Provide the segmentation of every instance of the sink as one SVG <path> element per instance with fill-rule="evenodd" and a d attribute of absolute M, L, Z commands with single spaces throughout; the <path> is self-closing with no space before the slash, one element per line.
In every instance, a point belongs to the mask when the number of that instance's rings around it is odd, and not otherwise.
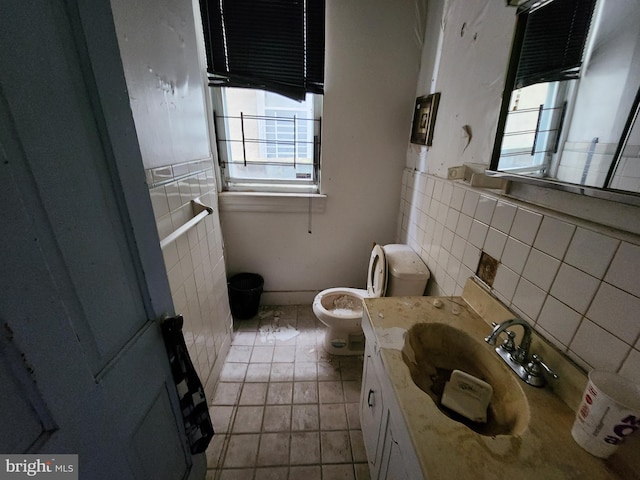
<path fill-rule="evenodd" d="M 443 323 L 419 323 L 412 326 L 405 335 L 402 357 L 409 370 L 414 383 L 433 400 L 442 413 L 454 420 L 460 422 L 479 434 L 490 436 L 501 435 L 519 435 L 527 428 L 530 416 L 528 402 L 522 389 L 521 382 L 483 341 L 476 339 L 464 331 Z M 440 404 L 440 399 L 445 385 L 454 369 L 461 370 L 486 382 L 493 387 L 493 395 L 487 411 L 487 423 L 476 423 Z"/>

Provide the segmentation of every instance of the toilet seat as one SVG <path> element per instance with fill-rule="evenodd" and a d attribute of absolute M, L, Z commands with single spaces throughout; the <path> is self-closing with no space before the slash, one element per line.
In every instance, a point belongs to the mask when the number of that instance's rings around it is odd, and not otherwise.
<path fill-rule="evenodd" d="M 351 313 L 336 312 L 334 309 L 334 300 L 339 299 L 343 296 L 357 298 L 361 303 L 364 298 L 375 298 L 384 296 L 387 287 L 388 269 L 385 253 L 383 247 L 377 244 L 373 248 L 370 257 L 367 279 L 367 290 L 345 287 L 327 288 L 314 297 L 313 308 L 316 315 L 320 320 L 325 321 L 331 318 L 339 319 L 343 326 L 346 325 L 348 320 L 355 322 L 353 327 L 358 328 L 362 315 L 362 310 Z"/>
<path fill-rule="evenodd" d="M 339 318 L 343 321 L 350 320 L 355 320 L 360 321 L 362 316 L 362 311 L 351 314 L 341 313 L 336 314 L 335 310 L 331 312 L 332 302 L 328 301 L 329 305 L 325 305 L 329 299 L 336 299 L 344 296 L 353 297 L 360 302 L 365 298 L 369 297 L 367 290 L 344 287 L 337 287 L 324 290 L 315 297 L 313 304 L 314 313 L 322 320 L 324 320 L 328 317 L 332 317 Z"/>
<path fill-rule="evenodd" d="M 388 267 L 385 253 L 383 248 L 381 245 L 375 244 L 372 250 L 369 263 L 367 279 L 367 292 L 369 298 L 375 298 L 382 297 L 386 294 L 388 275 Z"/>

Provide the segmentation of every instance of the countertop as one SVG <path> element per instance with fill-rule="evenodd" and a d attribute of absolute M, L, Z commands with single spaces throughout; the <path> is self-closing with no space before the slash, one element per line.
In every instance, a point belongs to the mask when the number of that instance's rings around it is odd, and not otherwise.
<path fill-rule="evenodd" d="M 481 341 L 491 330 L 490 321 L 498 322 L 514 317 L 505 307 L 478 286 L 468 284 L 462 297 L 389 297 L 365 299 L 365 308 L 373 328 L 385 372 L 390 381 L 425 477 L 431 479 L 553 479 L 618 479 L 639 478 L 617 453 L 605 461 L 592 456 L 575 443 L 570 433 L 575 414 L 573 410 L 579 401 L 587 377 L 578 368 L 535 334 L 531 353 L 544 353 L 545 360 L 559 373 L 560 379 L 543 388 L 532 387 L 517 379 L 529 404 L 529 423 L 519 434 L 487 436 L 478 433 L 443 414 L 432 399 L 416 386 L 402 357 L 402 351 L 398 339 L 416 323 L 431 322 L 445 323 L 462 330 Z M 436 308 L 432 302 L 437 298 L 443 303 L 442 308 Z M 482 342 L 491 353 L 497 357 L 492 346 Z M 500 360 L 511 375 L 517 376 Z"/>

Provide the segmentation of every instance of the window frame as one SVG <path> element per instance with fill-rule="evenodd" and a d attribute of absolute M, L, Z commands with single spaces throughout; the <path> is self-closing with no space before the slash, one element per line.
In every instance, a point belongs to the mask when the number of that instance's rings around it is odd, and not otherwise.
<path fill-rule="evenodd" d="M 225 87 L 211 87 L 209 91 L 212 108 L 212 121 L 214 128 L 219 178 L 222 192 L 248 192 L 284 194 L 313 195 L 321 194 L 321 159 L 322 107 L 323 99 L 322 95 L 310 94 L 313 102 L 314 127 L 310 137 L 315 141 L 311 147 L 312 157 L 312 175 L 310 179 L 301 179 L 297 180 L 282 178 L 275 178 L 267 179 L 258 177 L 250 178 L 240 178 L 230 176 L 230 142 L 228 142 L 228 114 L 233 113 L 228 110 L 222 90 Z M 257 108 L 265 108 L 264 93 L 274 93 L 256 89 L 247 89 L 255 91 L 258 95 Z M 274 164 L 279 163 L 276 158 Z"/>

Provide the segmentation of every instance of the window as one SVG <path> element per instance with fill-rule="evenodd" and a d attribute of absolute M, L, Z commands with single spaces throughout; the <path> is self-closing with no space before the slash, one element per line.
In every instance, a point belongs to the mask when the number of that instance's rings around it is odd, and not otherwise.
<path fill-rule="evenodd" d="M 214 116 L 218 157 L 224 183 L 224 189 L 232 191 L 260 191 L 306 193 L 319 193 L 320 160 L 321 96 L 308 93 L 304 101 L 298 102 L 275 93 L 261 90 L 223 87 L 215 90 L 216 112 Z"/>
<path fill-rule="evenodd" d="M 499 155 L 498 162 L 500 171 L 539 177 L 549 177 L 554 154 L 558 152 L 560 138 L 567 107 L 567 99 L 573 83 L 580 77 L 584 51 L 590 26 L 595 0 L 538 0 L 524 4 L 519 11 L 516 32 L 502 109 L 507 111 L 502 118 L 503 132 L 499 152 L 494 151 L 494 156 Z"/>
<path fill-rule="evenodd" d="M 513 180 L 640 206 L 640 161 L 637 153 L 640 142 L 636 121 L 640 108 L 640 3 L 621 0 L 536 0 L 519 7 L 511 57 L 507 73 L 497 136 L 490 169 Z"/>
<path fill-rule="evenodd" d="M 321 110 L 324 82 L 324 0 L 200 0 L 207 60 L 207 68 L 211 93 L 218 154 L 225 190 L 275 191 L 310 193 L 319 193 Z"/>

